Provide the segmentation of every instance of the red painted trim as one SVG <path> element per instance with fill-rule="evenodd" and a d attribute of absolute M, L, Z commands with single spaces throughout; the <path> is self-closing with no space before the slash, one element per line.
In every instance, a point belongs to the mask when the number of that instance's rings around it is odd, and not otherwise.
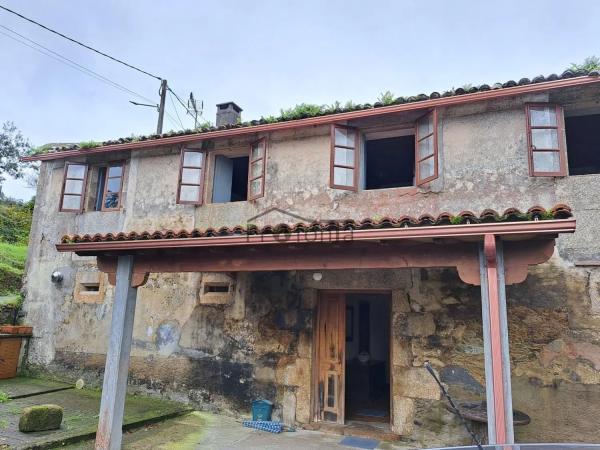
<path fill-rule="evenodd" d="M 505 402 L 503 380 L 502 341 L 500 318 L 499 293 L 496 248 L 496 237 L 492 234 L 486 234 L 484 238 L 484 253 L 486 260 L 487 271 L 489 312 L 492 365 L 492 372 L 494 403 L 493 407 L 494 411 L 496 440 L 496 444 L 506 444 Z"/>
<path fill-rule="evenodd" d="M 199 206 L 203 204 L 205 177 L 207 161 L 207 152 L 202 150 L 192 149 L 182 147 L 180 154 L 180 162 L 178 182 L 177 195 L 176 204 L 187 204 Z M 197 200 L 193 201 L 184 201 L 180 199 L 182 185 L 193 186 L 199 186 L 199 195 Z M 182 183 L 182 173 L 185 168 L 198 169 L 201 171 L 199 184 L 186 183 Z M 202 159 L 200 167 L 186 166 L 184 164 L 185 152 L 194 153 L 200 153 Z"/>
<path fill-rule="evenodd" d="M 553 220 L 501 223 L 437 226 L 347 231 L 297 233 L 286 235 L 280 234 L 268 235 L 232 236 L 146 240 L 134 240 L 91 242 L 56 244 L 56 249 L 61 252 L 96 252 L 128 250 L 204 247 L 237 246 L 255 245 L 328 243 L 358 241 L 462 237 L 480 237 L 486 234 L 507 235 L 529 235 L 571 233 L 575 231 L 576 223 L 575 219 Z"/>
<path fill-rule="evenodd" d="M 330 131 L 330 180 L 329 187 L 333 189 L 337 189 L 354 191 L 358 191 L 360 164 L 359 162 L 361 158 L 360 151 L 360 137 L 358 128 L 344 125 L 332 124 Z M 335 167 L 351 169 L 353 171 L 353 185 L 336 185 L 334 178 Z M 348 149 L 354 151 L 354 166 L 338 164 L 335 163 L 335 147 Z M 349 132 L 354 132 L 355 138 L 354 145 L 353 147 L 341 145 L 336 145 L 335 140 L 335 130 L 337 128 L 346 130 Z"/>
<path fill-rule="evenodd" d="M 23 161 L 37 161 L 61 159 L 92 154 L 175 145 L 212 139 L 247 135 L 255 133 L 276 131 L 320 125 L 326 125 L 346 120 L 351 120 L 409 111 L 422 110 L 435 107 L 449 106 L 514 96 L 569 87 L 600 83 L 600 78 L 588 76 L 545 82 L 523 86 L 518 86 L 487 91 L 408 103 L 364 110 L 348 112 L 298 120 L 208 132 L 195 134 L 104 146 L 85 150 L 69 150 L 61 152 L 41 154 L 22 158 Z"/>
<path fill-rule="evenodd" d="M 525 106 L 527 137 L 529 168 L 529 176 L 567 176 L 565 141 L 565 136 L 564 115 L 562 106 L 552 103 L 527 103 Z M 558 149 L 534 149 L 532 141 L 532 129 L 557 129 Z M 535 152 L 555 152 L 559 153 L 559 171 L 555 172 L 541 172 L 535 170 L 533 156 Z M 556 114 L 556 126 L 532 126 L 530 114 L 532 107 L 554 107 Z"/>

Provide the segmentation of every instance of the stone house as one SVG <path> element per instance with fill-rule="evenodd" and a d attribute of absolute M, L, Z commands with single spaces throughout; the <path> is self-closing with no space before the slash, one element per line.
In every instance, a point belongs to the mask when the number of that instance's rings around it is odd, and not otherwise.
<path fill-rule="evenodd" d="M 41 162 L 25 283 L 27 322 L 34 326 L 27 367 L 100 384 L 111 334 L 111 318 L 123 255 L 136 254 L 126 278 L 137 291 L 129 367 L 129 387 L 189 402 L 198 408 L 246 415 L 254 398 L 273 400 L 275 418 L 298 426 L 331 428 L 380 422 L 379 428 L 425 446 L 458 444 L 469 441 L 457 418 L 445 409 L 438 387 L 422 365 L 427 360 L 458 400 L 502 398 L 530 416 L 532 424 L 514 429 L 516 441 L 596 441 L 600 420 L 595 412 L 600 400 L 600 243 L 596 241 L 600 214 L 600 76 L 567 71 L 563 74 L 399 99 L 389 105 L 379 104 L 333 109 L 312 117 L 241 122 L 241 109 L 233 102 L 217 105 L 217 127 L 107 142 L 95 148 L 64 148 L 27 158 Z M 504 371 L 509 361 L 512 390 L 497 394 L 486 380 L 486 330 L 491 329 L 490 361 L 494 361 L 494 317 L 482 310 L 482 292 L 506 302 L 509 356 L 504 348 Z M 491 273 L 480 250 L 485 233 L 506 249 L 506 281 L 495 294 L 482 280 Z"/>

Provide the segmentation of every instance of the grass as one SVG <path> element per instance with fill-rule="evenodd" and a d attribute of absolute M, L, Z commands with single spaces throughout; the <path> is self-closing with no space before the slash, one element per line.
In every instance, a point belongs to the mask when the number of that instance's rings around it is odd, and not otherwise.
<path fill-rule="evenodd" d="M 5 403 L 11 400 L 9 396 L 6 392 L 0 391 L 0 403 Z"/>
<path fill-rule="evenodd" d="M 21 281 L 24 271 L 27 252 L 27 246 L 19 244 L 12 244 L 0 242 L 0 295 L 18 294 L 21 287 Z"/>

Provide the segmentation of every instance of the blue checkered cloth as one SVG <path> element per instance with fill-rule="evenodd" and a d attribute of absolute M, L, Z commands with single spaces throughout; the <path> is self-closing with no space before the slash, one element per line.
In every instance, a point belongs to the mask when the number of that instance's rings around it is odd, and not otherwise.
<path fill-rule="evenodd" d="M 257 420 L 255 421 L 249 420 L 241 422 L 244 427 L 252 428 L 273 433 L 282 433 L 284 425 L 280 422 L 274 421 L 267 421 Z"/>

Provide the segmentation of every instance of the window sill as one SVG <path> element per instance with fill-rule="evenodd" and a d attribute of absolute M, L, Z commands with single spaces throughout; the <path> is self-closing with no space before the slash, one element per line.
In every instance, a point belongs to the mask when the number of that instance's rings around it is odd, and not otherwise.
<path fill-rule="evenodd" d="M 402 187 L 383 188 L 379 189 L 360 189 L 359 192 L 380 192 L 393 191 L 397 191 L 401 192 L 405 194 L 410 193 L 415 193 L 419 192 L 419 190 L 417 186 L 404 186 Z"/>

